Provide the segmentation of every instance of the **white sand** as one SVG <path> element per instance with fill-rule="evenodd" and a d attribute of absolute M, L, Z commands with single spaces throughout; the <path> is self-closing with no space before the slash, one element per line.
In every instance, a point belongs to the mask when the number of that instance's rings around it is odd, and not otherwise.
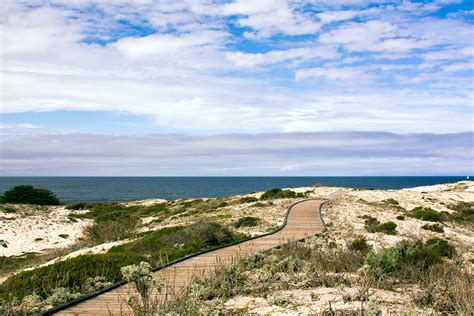
<path fill-rule="evenodd" d="M 75 223 L 66 217 L 71 212 L 63 207 L 36 207 L 28 205 L 5 205 L 5 207 L 11 207 L 18 210 L 14 213 L 5 213 L 0 210 L 0 240 L 3 240 L 7 247 L 0 246 L 0 256 L 18 256 L 27 253 L 41 253 L 48 250 L 67 247 L 73 244 L 82 236 L 84 228 L 92 223 L 90 220 L 77 220 Z"/>

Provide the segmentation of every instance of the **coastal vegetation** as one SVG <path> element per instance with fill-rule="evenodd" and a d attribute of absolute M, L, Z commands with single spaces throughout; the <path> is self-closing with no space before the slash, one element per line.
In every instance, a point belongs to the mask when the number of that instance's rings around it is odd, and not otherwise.
<path fill-rule="evenodd" d="M 359 315 L 391 310 L 453 314 L 469 314 L 473 309 L 473 251 L 465 240 L 471 240 L 473 209 L 474 204 L 468 192 L 451 195 L 391 191 L 346 190 L 344 198 L 326 203 L 321 212 L 329 229 L 326 233 L 235 260 L 231 266 L 221 266 L 211 276 L 196 278 L 181 296 L 170 295 L 165 299 L 152 295 L 168 286 L 162 279 L 154 279 L 153 269 L 180 258 L 246 239 L 259 233 L 271 231 L 279 227 L 289 206 L 305 196 L 312 198 L 329 195 L 333 188 L 316 187 L 305 191 L 272 189 L 267 192 L 213 199 L 153 200 L 126 202 L 81 202 L 58 206 L 41 206 L 10 203 L 1 205 L 0 218 L 8 224 L 21 220 L 46 226 L 40 219 L 58 214 L 61 225 L 82 225 L 82 235 L 68 230 L 53 230 L 51 235 L 33 233 L 29 241 L 32 245 L 55 242 L 68 243 L 66 247 L 43 252 L 33 251 L 17 255 L 0 257 L 0 274 L 5 277 L 0 286 L 0 314 L 19 314 L 41 311 L 125 279 L 141 290 L 123 299 L 137 314 L 196 313 L 210 314 L 217 312 L 227 314 L 256 313 L 260 310 L 302 313 Z M 0 240 L 1 249 L 10 249 L 15 239 Z"/>
<path fill-rule="evenodd" d="M 423 220 L 424 221 L 439 222 L 443 221 L 447 219 L 447 215 L 427 207 L 417 207 L 413 209 L 407 215 L 414 218 Z"/>
<path fill-rule="evenodd" d="M 29 271 L 24 271 L 9 278 L 0 285 L 0 298 L 22 301 L 26 296 L 34 294 L 39 295 L 42 299 L 46 299 L 52 295 L 54 289 L 59 288 L 63 288 L 67 289 L 72 293 L 84 293 L 88 288 L 89 278 L 103 277 L 107 281 L 112 282 L 116 282 L 122 279 L 120 268 L 127 265 L 136 264 L 142 261 L 147 261 L 146 257 L 141 255 L 130 253 L 109 253 L 105 254 L 100 254 L 80 256 Z"/>
<path fill-rule="evenodd" d="M 421 226 L 422 229 L 429 230 L 434 232 L 443 233 L 444 231 L 443 227 L 441 225 L 437 224 L 431 224 L 433 225 L 427 224 L 425 224 Z"/>
<path fill-rule="evenodd" d="M 382 233 L 389 235 L 395 235 L 396 233 L 396 228 L 397 226 L 394 222 L 390 221 L 384 223 L 380 223 L 379 220 L 371 216 L 365 215 L 361 217 L 365 219 L 365 227 L 368 232 L 373 233 L 379 232 Z"/>
<path fill-rule="evenodd" d="M 268 200 L 275 199 L 288 198 L 301 197 L 305 196 L 303 194 L 299 194 L 299 195 L 295 192 L 291 190 L 285 190 L 278 188 L 273 188 L 263 193 L 261 197 L 259 198 L 262 200 Z"/>
<path fill-rule="evenodd" d="M 357 288 L 356 292 L 347 291 L 346 301 L 359 300 L 363 302 L 359 312 L 363 314 L 368 311 L 372 294 L 377 290 L 388 290 L 418 283 L 422 287 L 414 295 L 415 303 L 422 308 L 433 306 L 437 312 L 461 313 L 473 310 L 472 293 L 468 290 L 474 280 L 459 264 L 445 260 L 455 256 L 455 248 L 445 240 L 437 238 L 411 241 L 405 240 L 394 246 L 374 251 L 367 245 L 362 237 L 349 242 L 347 249 L 339 247 L 331 248 L 320 244 L 316 247 L 315 241 L 303 242 L 292 242 L 284 245 L 280 248 L 249 256 L 228 267 L 220 267 L 211 277 L 195 279 L 182 295 L 166 303 L 159 312 L 175 312 L 186 314 L 196 309 L 204 313 L 223 309 L 223 302 L 235 297 L 253 297 L 266 300 L 275 305 L 290 306 L 298 304 L 297 299 L 287 292 L 293 289 L 303 290 L 321 287 L 337 287 L 342 291 L 352 288 Z M 443 291 L 437 286 L 441 284 L 447 284 Z M 349 310 L 340 310 L 337 312 L 352 314 Z M 233 312 L 249 312 L 245 308 Z M 319 299 L 313 293 L 312 299 Z"/>
<path fill-rule="evenodd" d="M 236 221 L 234 225 L 236 228 L 245 227 L 252 227 L 257 226 L 260 222 L 261 221 L 260 218 L 248 216 L 244 217 L 243 217 Z"/>
<path fill-rule="evenodd" d="M 30 299 L 32 295 L 37 295 L 44 301 L 51 302 L 50 296 L 59 295 L 56 290 L 60 288 L 69 293 L 80 295 L 86 294 L 91 288 L 91 279 L 103 278 L 103 282 L 112 284 L 122 279 L 121 268 L 127 265 L 148 262 L 152 266 L 157 267 L 188 255 L 248 238 L 248 236 L 243 234 L 234 232 L 228 228 L 216 223 L 197 222 L 188 226 L 167 227 L 156 231 L 151 231 L 137 235 L 134 241 L 113 247 L 106 254 L 86 255 L 80 256 L 29 271 L 25 271 L 8 278 L 0 287 L 0 297 L 5 300 L 22 302 L 25 298 Z M 110 213 L 103 217 L 103 212 L 98 212 L 89 215 L 109 221 Z"/>
<path fill-rule="evenodd" d="M 60 202 L 56 195 L 50 191 L 46 189 L 40 188 L 36 188 L 30 185 L 18 185 L 7 191 L 0 198 L 0 203 L 17 203 L 24 204 L 47 205 L 59 205 Z"/>

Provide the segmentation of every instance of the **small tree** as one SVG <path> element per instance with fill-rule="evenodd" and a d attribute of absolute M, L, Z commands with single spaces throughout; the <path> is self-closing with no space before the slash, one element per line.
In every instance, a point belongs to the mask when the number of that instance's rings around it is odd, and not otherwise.
<path fill-rule="evenodd" d="M 18 203 L 25 204 L 48 205 L 59 205 L 60 201 L 59 200 L 54 193 L 46 189 L 36 188 L 30 185 L 19 185 L 5 192 L 1 200 L 5 203 Z"/>

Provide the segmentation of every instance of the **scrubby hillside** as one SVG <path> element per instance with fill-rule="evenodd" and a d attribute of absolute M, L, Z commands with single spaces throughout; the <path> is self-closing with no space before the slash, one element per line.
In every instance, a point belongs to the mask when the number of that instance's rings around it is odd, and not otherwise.
<path fill-rule="evenodd" d="M 5 306 L 19 310 L 32 310 L 63 302 L 121 279 L 119 271 L 122 265 L 145 261 L 157 266 L 169 260 L 271 231 L 282 224 L 287 207 L 304 197 L 325 199 L 334 191 L 342 192 L 341 197 L 326 204 L 321 212 L 329 230 L 322 235 L 243 259 L 230 268 L 223 267 L 210 279 L 196 280 L 181 298 L 171 299 L 163 309 L 188 313 L 187 308 L 199 308 L 203 313 L 225 310 L 229 312 L 314 314 L 329 312 L 357 313 L 361 311 L 472 312 L 474 241 L 474 182 L 460 182 L 455 184 L 400 190 L 374 190 L 333 188 L 317 186 L 287 190 L 273 189 L 266 192 L 216 199 L 152 200 L 122 203 L 77 203 L 72 205 L 43 207 L 4 204 L 0 210 L 0 222 L 8 224 L 8 229 L 0 228 L 0 237 L 7 247 L 0 248 L 0 268 L 7 279 L 0 287 Z M 75 278 L 63 274 L 73 266 L 82 272 Z M 98 268 L 105 263 L 110 263 L 105 271 Z M 43 235 L 43 244 L 33 239 Z M 14 239 L 13 232 L 26 238 Z M 83 271 L 80 266 L 90 266 L 90 271 Z M 59 236 L 63 228 L 69 236 Z M 48 274 L 49 280 L 40 278 Z"/>

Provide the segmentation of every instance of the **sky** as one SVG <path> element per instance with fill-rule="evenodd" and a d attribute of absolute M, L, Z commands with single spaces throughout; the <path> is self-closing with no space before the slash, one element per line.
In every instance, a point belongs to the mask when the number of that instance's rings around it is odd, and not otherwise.
<path fill-rule="evenodd" d="M 474 98 L 474 2 L 455 0 L 414 1 L 316 0 L 158 0 L 50 0 L 46 1 L 2 0 L 0 8 L 0 176 L 59 176 L 63 175 L 146 176 L 194 175 L 199 176 L 260 175 L 264 176 L 371 175 L 472 175 L 474 170 L 473 102 Z"/>

